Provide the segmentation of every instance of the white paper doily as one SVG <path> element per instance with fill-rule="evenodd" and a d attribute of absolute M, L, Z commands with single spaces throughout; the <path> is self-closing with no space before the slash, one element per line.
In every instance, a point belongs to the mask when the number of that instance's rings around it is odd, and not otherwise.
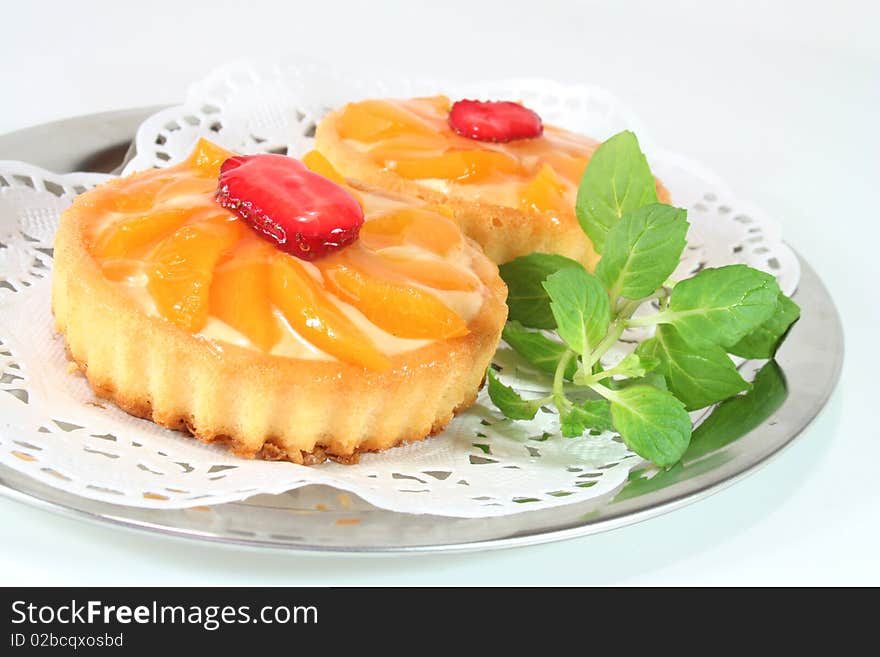
<path fill-rule="evenodd" d="M 504 421 L 482 392 L 476 406 L 459 416 L 441 436 L 362 459 L 355 467 L 329 463 L 311 467 L 240 459 L 185 436 L 132 417 L 93 396 L 81 375 L 70 375 L 62 341 L 53 335 L 49 301 L 52 237 L 59 214 L 77 194 L 108 177 L 95 174 L 56 175 L 19 162 L 0 162 L 0 462 L 44 482 L 88 498 L 142 507 L 177 508 L 239 500 L 257 493 L 276 493 L 316 482 L 355 493 L 377 506 L 403 512 L 465 517 L 495 516 L 560 505 L 608 494 L 624 483 L 631 468 L 641 462 L 612 432 L 570 440 L 559 437 L 557 415 L 542 410 L 532 422 Z M 627 127 L 636 129 L 657 173 L 670 190 L 675 203 L 688 209 L 692 228 L 681 272 L 684 276 L 702 267 L 741 262 L 775 273 L 787 294 L 795 289 L 800 274 L 796 257 L 780 240 L 779 229 L 760 212 L 736 199 L 715 176 L 684 158 L 654 149 L 638 121 L 607 92 L 584 86 L 568 86 L 540 80 L 516 80 L 467 87 L 410 82 L 349 83 L 339 76 L 286 67 L 261 68 L 238 64 L 217 71 L 191 89 L 186 104 L 153 115 L 137 132 L 137 156 L 125 171 L 170 164 L 187 155 L 197 137 L 203 135 L 240 152 L 287 151 L 298 154 L 307 149 L 315 120 L 326 108 L 352 98 L 374 95 L 405 95 L 447 92 L 451 95 L 523 99 L 550 122 L 602 138 Z M 543 384 L 504 346 L 494 359 L 504 379 L 523 389 L 539 389 Z"/>

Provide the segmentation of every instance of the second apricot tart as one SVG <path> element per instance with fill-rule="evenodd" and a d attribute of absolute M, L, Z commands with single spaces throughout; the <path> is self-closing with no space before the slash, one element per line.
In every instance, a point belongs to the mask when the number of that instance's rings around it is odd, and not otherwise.
<path fill-rule="evenodd" d="M 450 127 L 451 101 L 444 96 L 426 98 L 369 100 L 351 103 L 325 116 L 316 130 L 316 147 L 344 177 L 433 203 L 449 205 L 465 234 L 474 239 L 498 265 L 531 252 L 556 253 L 577 259 L 592 270 L 598 258 L 589 239 L 581 229 L 574 212 L 577 186 L 590 158 L 600 142 L 547 124 L 531 138 L 518 138 L 507 141 L 480 140 L 461 135 Z M 658 180 L 658 196 L 661 202 L 669 202 L 668 192 Z"/>

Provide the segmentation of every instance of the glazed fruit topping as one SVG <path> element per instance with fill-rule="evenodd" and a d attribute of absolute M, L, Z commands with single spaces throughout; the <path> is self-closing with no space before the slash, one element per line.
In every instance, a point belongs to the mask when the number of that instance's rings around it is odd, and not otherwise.
<path fill-rule="evenodd" d="M 449 126 L 459 135 L 480 141 L 502 142 L 539 137 L 543 134 L 543 126 L 540 116 L 533 111 L 517 103 L 506 101 L 490 101 L 460 100 L 453 104 L 449 116 Z"/>
<path fill-rule="evenodd" d="M 353 195 L 340 185 L 310 170 L 301 162 L 285 156 L 268 155 L 236 156 L 224 161 L 221 167 L 216 198 L 220 205 L 236 213 L 261 235 L 274 244 L 279 249 L 305 260 L 315 260 L 340 249 L 356 241 L 364 221 L 363 209 Z"/>

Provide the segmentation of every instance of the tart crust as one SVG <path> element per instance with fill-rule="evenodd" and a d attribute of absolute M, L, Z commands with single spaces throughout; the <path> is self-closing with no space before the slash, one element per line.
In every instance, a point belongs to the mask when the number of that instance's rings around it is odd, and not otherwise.
<path fill-rule="evenodd" d="M 377 451 L 424 438 L 443 429 L 456 412 L 474 403 L 506 319 L 506 288 L 494 265 L 474 248 L 473 269 L 489 289 L 481 308 L 468 325 L 469 335 L 437 342 L 391 357 L 392 367 L 379 373 L 342 362 L 288 358 L 196 336 L 142 310 L 125 292 L 107 280 L 89 252 L 85 234 L 92 213 L 85 193 L 63 214 L 55 240 L 52 304 L 56 327 L 65 339 L 69 355 L 98 397 L 108 399 L 127 412 L 169 428 L 187 431 L 203 442 L 223 444 L 238 456 L 312 464 L 329 459 L 356 463 L 359 453 Z"/>

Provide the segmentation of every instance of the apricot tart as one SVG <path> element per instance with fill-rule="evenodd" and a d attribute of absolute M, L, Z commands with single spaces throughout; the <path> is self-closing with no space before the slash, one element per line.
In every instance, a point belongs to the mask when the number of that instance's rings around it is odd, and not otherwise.
<path fill-rule="evenodd" d="M 316 147 L 345 177 L 434 203 L 449 204 L 464 232 L 480 244 L 488 256 L 498 264 L 535 251 L 557 253 L 576 259 L 592 269 L 598 258 L 589 239 L 580 228 L 574 210 L 578 182 L 599 142 L 541 122 L 540 116 L 517 103 L 462 101 L 453 104 L 444 96 L 403 100 L 369 100 L 348 104 L 324 117 L 316 131 Z M 668 202 L 669 194 L 658 180 L 659 201 Z"/>
<path fill-rule="evenodd" d="M 506 289 L 494 265 L 458 228 L 448 209 L 374 190 L 347 186 L 324 158 L 313 151 L 301 162 L 280 156 L 239 157 L 203 140 L 186 161 L 166 169 L 143 172 L 105 184 L 78 197 L 62 217 L 55 243 L 52 308 L 70 355 L 96 393 L 130 413 L 173 429 L 187 430 L 202 441 L 227 445 L 237 455 L 310 464 L 327 459 L 354 461 L 358 454 L 425 438 L 443 428 L 456 412 L 474 401 L 506 319 Z"/>

